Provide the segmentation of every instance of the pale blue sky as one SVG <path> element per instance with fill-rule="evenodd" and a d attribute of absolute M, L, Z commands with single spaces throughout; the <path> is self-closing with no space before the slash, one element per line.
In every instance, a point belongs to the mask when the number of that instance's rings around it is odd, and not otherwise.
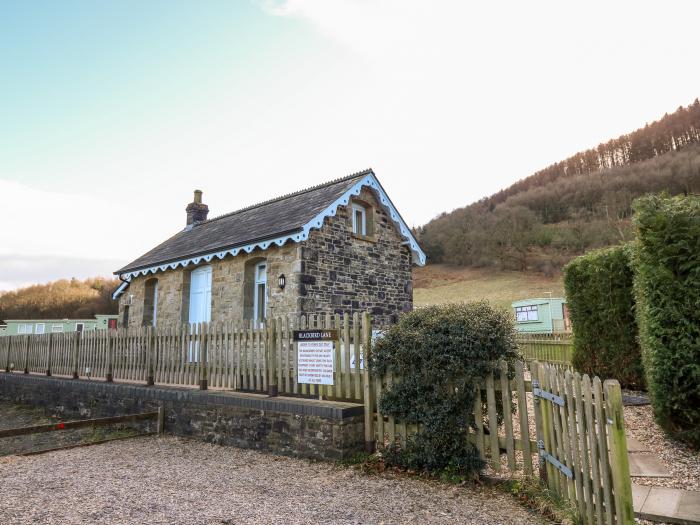
<path fill-rule="evenodd" d="M 194 188 L 200 188 L 213 216 L 372 166 L 409 225 L 423 224 L 437 213 L 466 205 L 575 152 L 645 124 L 700 95 L 696 37 L 700 8 L 693 0 L 561 2 L 557 0 L 488 2 L 387 0 L 71 1 L 0 1 L 0 195 L 3 201 L 0 234 L 0 290 L 60 277 L 104 275 L 135 258 L 180 229 Z"/>

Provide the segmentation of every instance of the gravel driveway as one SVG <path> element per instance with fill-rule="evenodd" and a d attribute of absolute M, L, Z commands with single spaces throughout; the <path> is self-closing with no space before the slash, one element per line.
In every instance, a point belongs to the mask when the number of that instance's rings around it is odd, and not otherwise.
<path fill-rule="evenodd" d="M 507 495 L 489 488 L 459 487 L 413 479 L 363 474 L 352 469 L 170 437 L 147 437 L 26 457 L 11 456 L 0 459 L 0 524 L 38 523 L 47 524 L 105 523 L 210 524 L 273 523 L 385 523 L 536 524 L 545 522 L 520 506 Z"/>

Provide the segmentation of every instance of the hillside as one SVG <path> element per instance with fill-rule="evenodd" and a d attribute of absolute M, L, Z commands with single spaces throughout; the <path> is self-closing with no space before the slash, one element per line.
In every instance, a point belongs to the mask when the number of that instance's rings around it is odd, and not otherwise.
<path fill-rule="evenodd" d="M 484 268 L 472 268 L 438 264 L 433 264 L 414 269 L 414 303 L 416 307 L 437 304 L 487 299 L 495 306 L 510 309 L 511 301 L 532 297 L 563 296 L 564 292 L 561 277 L 550 277 L 530 272 L 506 271 Z"/>
<path fill-rule="evenodd" d="M 430 262 L 520 270 L 532 269 L 552 276 L 569 259 L 590 249 L 619 243 L 631 237 L 631 204 L 635 198 L 648 193 L 665 191 L 671 194 L 700 192 L 700 103 L 697 99 L 693 104 L 641 129 L 580 153 L 536 173 L 491 196 L 468 206 L 443 214 L 416 231 Z"/>
<path fill-rule="evenodd" d="M 75 279 L 69 280 L 60 280 L 44 284 L 31 286 L 8 292 L 0 293 L 0 320 L 13 319 L 64 318 L 90 318 L 97 314 L 112 314 L 117 313 L 117 303 L 111 299 L 111 294 L 120 282 L 114 279 L 94 278 L 81 281 Z"/>

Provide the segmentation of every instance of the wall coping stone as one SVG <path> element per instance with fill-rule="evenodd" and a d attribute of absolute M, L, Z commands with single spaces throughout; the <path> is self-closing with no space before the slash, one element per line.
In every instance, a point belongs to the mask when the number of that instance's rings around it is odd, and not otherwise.
<path fill-rule="evenodd" d="M 261 394 L 209 390 L 205 391 L 180 387 L 135 385 L 128 383 L 109 383 L 98 380 L 74 379 L 40 375 L 0 372 L 0 391 L 5 384 L 32 383 L 87 392 L 110 391 L 116 394 L 123 392 L 146 399 L 163 400 L 175 400 L 204 405 L 214 405 L 237 406 L 250 409 L 311 416 L 334 420 L 343 420 L 364 414 L 364 407 L 360 404 L 291 397 L 271 397 Z"/>

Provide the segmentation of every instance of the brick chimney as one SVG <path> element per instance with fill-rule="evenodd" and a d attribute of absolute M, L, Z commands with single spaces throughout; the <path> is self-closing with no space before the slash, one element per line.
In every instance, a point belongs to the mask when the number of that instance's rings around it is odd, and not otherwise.
<path fill-rule="evenodd" d="M 190 226 L 200 222 L 206 221 L 209 209 L 207 205 L 202 203 L 202 190 L 194 190 L 194 200 L 186 206 L 187 220 L 186 225 Z"/>

